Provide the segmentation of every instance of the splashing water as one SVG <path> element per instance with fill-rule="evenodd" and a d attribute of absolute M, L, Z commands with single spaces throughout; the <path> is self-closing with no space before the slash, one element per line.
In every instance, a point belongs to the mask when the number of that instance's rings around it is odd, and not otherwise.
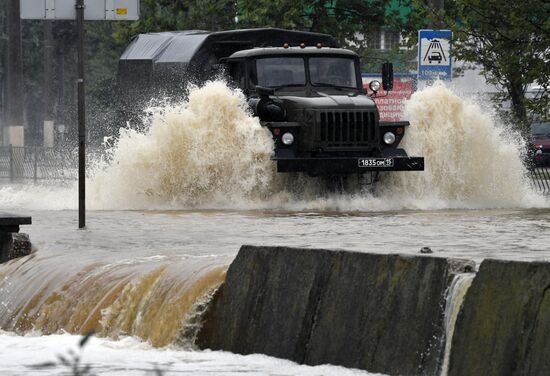
<path fill-rule="evenodd" d="M 318 179 L 296 174 L 277 174 L 270 158 L 274 147 L 270 132 L 248 113 L 245 96 L 239 91 L 230 89 L 221 80 L 190 89 L 189 99 L 178 106 L 168 105 L 152 109 L 153 116 L 149 126 L 139 126 L 143 130 L 122 129 L 119 138 L 107 151 L 109 162 L 98 165 L 88 183 L 88 209 L 176 209 L 201 208 L 366 211 L 412 209 L 541 207 L 549 206 L 545 200 L 530 189 L 522 162 L 523 144 L 520 137 L 497 125 L 490 113 L 484 112 L 479 105 L 463 99 L 441 82 L 414 94 L 406 107 L 406 115 L 411 124 L 401 146 L 412 156 L 425 156 L 426 171 L 420 172 L 398 172 L 384 175 L 374 194 L 362 192 L 359 188 L 344 194 L 329 193 L 322 189 Z M 43 200 L 36 197 L 53 196 L 46 188 L 0 188 L 0 206 L 54 209 L 57 201 L 60 209 L 77 206 L 75 187 L 59 189 L 59 200 Z M 69 205 L 66 198 L 70 191 L 75 200 Z"/>
<path fill-rule="evenodd" d="M 491 114 L 483 111 L 479 105 L 461 98 L 440 82 L 414 94 L 407 104 L 405 113 L 411 124 L 402 146 L 411 155 L 422 155 L 425 159 L 426 171 L 418 173 L 398 173 L 388 183 L 396 186 L 390 193 L 401 193 L 436 206 L 449 207 L 473 208 L 518 207 L 536 205 L 541 200 L 530 188 L 526 178 L 526 173 L 522 160 L 522 152 L 526 148 L 518 135 L 497 126 Z"/>
<path fill-rule="evenodd" d="M 168 106 L 155 113 L 150 128 L 146 131 L 122 130 L 118 141 L 110 151 L 111 161 L 107 167 L 96 172 L 91 182 L 90 192 L 92 205 L 101 208 L 130 209 L 148 207 L 190 206 L 203 205 L 213 202 L 225 202 L 244 197 L 259 197 L 270 187 L 274 174 L 270 156 L 273 150 L 273 142 L 269 131 L 261 126 L 258 119 L 247 114 L 245 97 L 241 92 L 229 89 L 223 82 L 209 82 L 204 87 L 191 90 L 188 101 L 180 107 Z"/>

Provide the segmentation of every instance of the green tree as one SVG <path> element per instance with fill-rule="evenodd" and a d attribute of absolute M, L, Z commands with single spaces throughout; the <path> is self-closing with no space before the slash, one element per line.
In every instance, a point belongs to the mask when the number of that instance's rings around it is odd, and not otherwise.
<path fill-rule="evenodd" d="M 417 53 L 413 50 L 402 50 L 398 48 L 383 51 L 372 48 L 369 44 L 369 35 L 382 29 L 402 31 L 407 27 L 413 28 L 412 24 L 417 25 L 419 20 L 411 13 L 412 5 L 412 0 L 318 0 L 314 1 L 298 0 L 237 0 L 238 19 L 237 28 L 258 27 L 276 27 L 325 33 L 334 36 L 342 46 L 352 49 L 360 55 L 363 64 L 362 70 L 373 72 L 380 70 L 380 60 L 388 60 L 394 62 L 396 71 L 408 71 L 414 68 L 412 62 Z"/>
<path fill-rule="evenodd" d="M 446 0 L 444 10 L 433 11 L 428 0 L 416 0 L 417 10 L 435 25 L 440 25 L 453 29 L 455 38 L 453 46 L 453 54 L 457 59 L 477 65 L 488 82 L 494 84 L 504 90 L 495 100 L 500 106 L 509 101 L 511 105 L 511 117 L 521 131 L 527 134 L 530 115 L 547 117 L 549 109 L 550 63 L 550 2 L 543 0 L 506 1 L 498 0 Z M 540 90 L 535 97 L 527 97 L 528 85 L 536 84 L 540 86 Z"/>
<path fill-rule="evenodd" d="M 326 33 L 332 35 L 343 45 L 353 48 L 365 47 L 367 43 L 367 35 L 383 27 L 387 27 L 398 30 L 406 19 L 401 13 L 401 9 L 405 9 L 410 2 L 406 0 L 319 0 L 314 1 L 298 0 L 237 0 L 238 22 L 237 27 L 276 27 Z"/>

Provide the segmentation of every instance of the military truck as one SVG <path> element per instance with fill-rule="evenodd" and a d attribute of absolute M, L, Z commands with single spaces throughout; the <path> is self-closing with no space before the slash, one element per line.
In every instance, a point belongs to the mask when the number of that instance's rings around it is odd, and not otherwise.
<path fill-rule="evenodd" d="M 315 176 L 343 176 L 368 173 L 376 178 L 379 171 L 417 171 L 425 169 L 423 157 L 411 157 L 402 149 L 398 147 L 406 132 L 409 122 L 381 122 L 376 105 L 372 97 L 392 89 L 393 75 L 391 63 L 384 63 L 382 67 L 383 83 L 371 82 L 370 87 L 373 93 L 369 96 L 362 84 L 359 56 L 352 51 L 341 48 L 333 37 L 325 34 L 269 28 L 217 32 L 193 31 L 142 34 L 135 38 L 120 58 L 119 69 L 119 83 L 135 106 L 137 96 L 147 98 L 159 92 L 174 94 L 182 90 L 182 83 L 191 82 L 199 83 L 223 74 L 247 96 L 252 112 L 273 135 L 275 149 L 272 157 L 279 173 L 305 173 Z"/>

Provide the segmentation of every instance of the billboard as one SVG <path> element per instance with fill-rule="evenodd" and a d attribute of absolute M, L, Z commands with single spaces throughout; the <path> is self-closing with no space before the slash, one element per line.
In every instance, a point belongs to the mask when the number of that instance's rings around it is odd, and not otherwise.
<path fill-rule="evenodd" d="M 416 89 L 416 75 L 407 73 L 394 73 L 394 83 L 393 90 L 389 92 L 387 96 L 381 96 L 385 93 L 379 92 L 382 95 L 374 99 L 380 112 L 380 121 L 397 121 L 406 120 L 403 115 L 403 111 L 406 100 L 410 99 L 412 94 Z M 369 83 L 373 80 L 377 80 L 381 82 L 381 74 L 362 73 L 363 86 L 370 94 Z"/>
<path fill-rule="evenodd" d="M 84 20 L 135 20 L 139 19 L 139 0 L 84 0 Z M 51 19 L 76 20 L 76 15 L 75 0 L 20 0 L 20 11 L 22 19 Z"/>

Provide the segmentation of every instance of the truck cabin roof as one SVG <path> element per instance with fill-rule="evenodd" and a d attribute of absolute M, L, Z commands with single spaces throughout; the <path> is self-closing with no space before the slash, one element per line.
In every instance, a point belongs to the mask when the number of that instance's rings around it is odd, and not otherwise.
<path fill-rule="evenodd" d="M 232 54 L 229 58 L 230 59 L 252 58 L 256 57 L 279 56 L 315 55 L 317 56 L 321 55 L 359 57 L 356 53 L 346 49 L 336 48 L 327 48 L 307 47 L 303 48 L 297 47 L 290 47 L 286 48 L 280 47 L 269 47 L 267 48 L 256 48 L 238 51 Z"/>

